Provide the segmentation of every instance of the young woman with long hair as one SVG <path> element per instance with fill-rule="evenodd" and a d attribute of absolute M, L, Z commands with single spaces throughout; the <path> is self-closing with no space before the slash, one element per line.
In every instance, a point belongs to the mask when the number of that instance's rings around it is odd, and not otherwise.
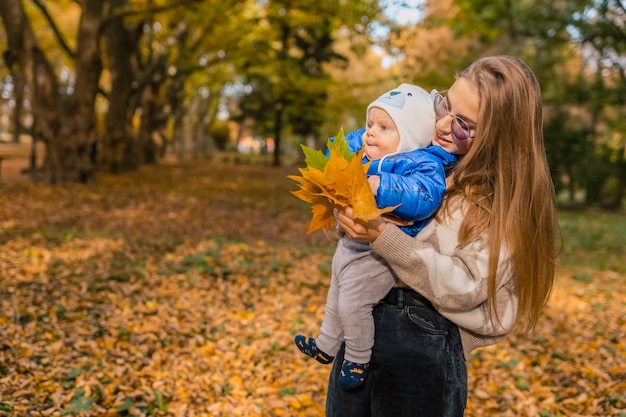
<path fill-rule="evenodd" d="M 402 233 L 397 226 L 383 218 L 366 222 L 355 220 L 349 208 L 339 214 L 339 223 L 347 235 L 354 239 L 370 243 L 371 248 L 387 262 L 399 279 L 397 285 L 374 310 L 375 324 L 375 341 L 368 375 L 364 385 L 352 391 L 336 387 L 340 367 L 334 366 L 329 383 L 327 401 L 327 417 L 463 416 L 467 398 L 467 377 L 465 360 L 473 349 L 500 342 L 515 329 L 526 331 L 534 329 L 553 286 L 560 237 L 556 201 L 543 142 L 541 93 L 537 79 L 529 67 L 517 57 L 493 56 L 479 59 L 458 75 L 450 89 L 433 97 L 437 120 L 433 142 L 459 157 L 458 162 L 448 176 L 445 198 L 435 218 L 415 238 Z M 342 350 L 334 362 L 342 363 Z"/>

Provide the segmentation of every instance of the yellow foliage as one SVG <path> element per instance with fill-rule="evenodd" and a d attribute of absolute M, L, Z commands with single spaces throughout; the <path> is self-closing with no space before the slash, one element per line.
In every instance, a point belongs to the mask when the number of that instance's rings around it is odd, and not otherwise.
<path fill-rule="evenodd" d="M 332 230 L 335 220 L 333 209 L 341 210 L 349 206 L 353 208 L 354 218 L 362 220 L 371 220 L 385 213 L 392 211 L 395 207 L 379 209 L 369 185 L 366 174 L 370 163 L 362 164 L 364 148 L 354 155 L 347 156 L 342 147 L 345 143 L 342 132 L 333 142 L 329 142 L 329 154 L 322 169 L 312 165 L 299 169 L 301 176 L 287 176 L 299 183 L 300 190 L 291 192 L 297 197 L 311 205 L 313 216 L 308 228 L 307 235 L 318 229 Z"/>

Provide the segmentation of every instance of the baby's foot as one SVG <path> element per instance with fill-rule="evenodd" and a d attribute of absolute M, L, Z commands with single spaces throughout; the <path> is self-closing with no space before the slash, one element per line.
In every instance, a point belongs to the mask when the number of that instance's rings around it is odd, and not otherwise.
<path fill-rule="evenodd" d="M 348 389 L 356 388 L 363 384 L 368 372 L 369 363 L 361 364 L 345 360 L 342 362 L 341 372 L 338 379 L 337 384 L 343 388 Z"/>
<path fill-rule="evenodd" d="M 295 338 L 295 342 L 299 350 L 303 353 L 315 359 L 319 362 L 323 364 L 330 364 L 334 360 L 334 356 L 329 355 L 320 350 L 317 346 L 314 338 L 310 338 L 302 335 L 297 335 Z"/>

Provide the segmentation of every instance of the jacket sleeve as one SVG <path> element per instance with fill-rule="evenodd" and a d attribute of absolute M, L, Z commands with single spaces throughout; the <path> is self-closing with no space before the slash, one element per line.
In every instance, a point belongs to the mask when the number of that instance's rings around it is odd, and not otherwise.
<path fill-rule="evenodd" d="M 362 136 L 366 129 L 363 128 L 350 132 L 343 137 L 348 144 L 348 149 L 352 152 L 358 152 L 362 147 Z M 325 151 L 325 155 L 327 156 L 329 155 L 329 151 L 328 147 Z M 332 143 L 335 139 L 335 137 L 332 137 L 329 139 Z"/>
<path fill-rule="evenodd" d="M 379 208 L 390 207 L 400 204 L 392 213 L 404 220 L 421 220 L 429 217 L 436 211 L 442 200 L 445 190 L 445 173 L 442 161 L 433 154 L 425 152 L 413 152 L 408 154 L 393 155 L 382 160 L 378 168 L 378 172 L 369 174 L 380 175 L 380 184 L 377 190 L 376 201 Z"/>
<path fill-rule="evenodd" d="M 386 260 L 402 282 L 429 299 L 440 313 L 461 327 L 474 334 L 484 336 L 500 336 L 509 333 L 515 325 L 518 305 L 518 300 L 515 284 L 515 275 L 509 253 L 505 250 L 501 250 L 497 273 L 496 292 L 496 303 L 497 318 L 492 318 L 491 310 L 488 300 L 488 270 L 489 252 L 484 238 L 479 238 L 460 248 L 456 247 L 460 218 L 448 224 L 437 221 L 432 222 L 415 237 L 410 237 L 392 224 L 388 224 L 381 235 L 371 244 L 372 249 Z M 441 248 L 454 248 L 449 250 Z"/>

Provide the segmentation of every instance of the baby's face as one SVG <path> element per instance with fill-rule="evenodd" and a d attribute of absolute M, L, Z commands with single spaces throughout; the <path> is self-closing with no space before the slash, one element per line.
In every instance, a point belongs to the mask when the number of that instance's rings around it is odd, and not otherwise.
<path fill-rule="evenodd" d="M 371 160 L 377 160 L 388 154 L 396 152 L 400 141 L 399 133 L 394 122 L 387 112 L 377 107 L 371 107 L 368 112 L 367 119 L 366 130 L 363 135 L 362 139 L 365 155 Z"/>

